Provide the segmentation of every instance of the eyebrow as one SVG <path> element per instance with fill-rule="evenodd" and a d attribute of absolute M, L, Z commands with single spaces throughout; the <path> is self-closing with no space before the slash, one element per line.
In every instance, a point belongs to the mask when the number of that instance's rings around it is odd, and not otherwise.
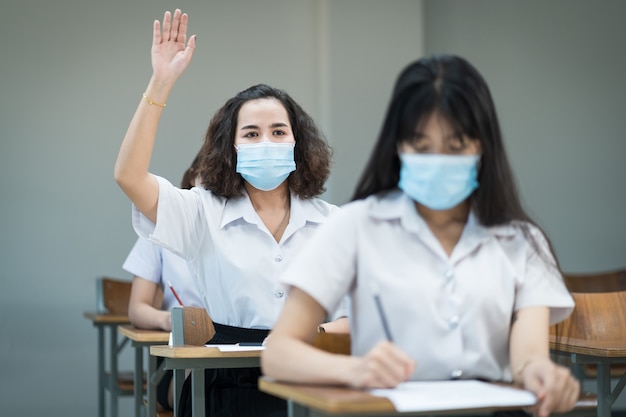
<path fill-rule="evenodd" d="M 287 127 L 289 126 L 285 123 L 279 122 L 278 123 L 274 123 L 269 126 L 272 128 L 283 127 Z M 244 130 L 259 129 L 259 126 L 255 125 L 245 125 L 247 126 L 243 126 L 240 130 Z"/>
<path fill-rule="evenodd" d="M 459 132 L 454 132 L 443 138 L 448 140 L 450 139 L 463 138 L 464 134 L 465 133 Z M 420 131 L 415 131 L 413 135 L 413 139 L 417 140 L 427 138 L 427 135 Z"/>

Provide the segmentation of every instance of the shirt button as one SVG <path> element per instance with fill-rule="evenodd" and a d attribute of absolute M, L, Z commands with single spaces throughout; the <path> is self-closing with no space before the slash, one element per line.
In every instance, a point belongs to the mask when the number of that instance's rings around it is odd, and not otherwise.
<path fill-rule="evenodd" d="M 278 263 L 280 263 L 283 259 L 281 255 L 277 255 L 274 257 L 274 261 Z"/>
<path fill-rule="evenodd" d="M 463 371 L 459 369 L 456 369 L 451 371 L 451 378 L 454 379 L 458 379 L 462 377 L 463 373 Z"/>
<path fill-rule="evenodd" d="M 455 315 L 450 318 L 448 322 L 449 324 L 450 329 L 455 329 L 458 327 L 459 317 Z"/>
<path fill-rule="evenodd" d="M 451 269 L 450 269 L 446 271 L 445 276 L 446 280 L 449 281 L 453 279 L 454 275 L 454 271 Z"/>
<path fill-rule="evenodd" d="M 282 298 L 284 296 L 284 292 L 279 290 L 274 292 L 276 293 L 274 294 L 276 298 Z"/>

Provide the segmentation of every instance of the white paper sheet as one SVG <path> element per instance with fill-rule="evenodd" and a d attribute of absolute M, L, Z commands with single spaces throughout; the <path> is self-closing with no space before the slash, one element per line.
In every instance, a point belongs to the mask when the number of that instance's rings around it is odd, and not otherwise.
<path fill-rule="evenodd" d="M 534 405 L 536 401 L 535 395 L 529 391 L 473 380 L 456 380 L 454 381 L 414 381 L 403 383 L 393 389 L 376 389 L 370 390 L 370 394 L 388 398 L 399 412 L 450 410 L 483 408 L 511 406 L 516 407 L 522 407 Z"/>
<path fill-rule="evenodd" d="M 265 346 L 242 346 L 238 344 L 206 344 L 205 347 L 211 347 L 218 348 L 222 352 L 232 352 L 253 351 L 260 351 L 265 349 Z"/>

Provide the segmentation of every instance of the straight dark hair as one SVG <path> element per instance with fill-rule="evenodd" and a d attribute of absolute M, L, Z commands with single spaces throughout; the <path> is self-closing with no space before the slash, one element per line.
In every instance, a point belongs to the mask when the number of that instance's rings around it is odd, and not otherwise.
<path fill-rule="evenodd" d="M 479 186 L 470 197 L 472 209 L 480 223 L 486 226 L 513 224 L 521 228 L 536 250 L 538 243 L 530 234 L 528 224 L 538 227 L 523 209 L 505 149 L 494 103 L 487 84 L 479 72 L 465 59 L 452 55 L 437 55 L 420 59 L 408 65 L 398 76 L 380 133 L 365 169 L 356 187 L 352 200 L 356 200 L 397 188 L 399 179 L 400 161 L 396 150 L 400 143 L 411 138 L 414 134 L 416 127 L 435 112 L 449 122 L 455 131 L 480 142 L 482 153 L 478 175 Z"/>
<path fill-rule="evenodd" d="M 215 114 L 209 124 L 199 156 L 200 164 L 198 172 L 203 186 L 217 195 L 227 198 L 237 197 L 243 195 L 244 181 L 240 174 L 236 172 L 237 155 L 234 146 L 235 133 L 240 108 L 248 101 L 260 99 L 275 99 L 281 102 L 287 112 L 295 139 L 294 157 L 297 169 L 288 176 L 288 184 L 291 192 L 304 199 L 315 197 L 325 191 L 325 183 L 330 173 L 332 151 L 325 138 L 312 119 L 285 91 L 263 84 L 258 84 L 240 92 L 234 97 L 228 100 Z"/>

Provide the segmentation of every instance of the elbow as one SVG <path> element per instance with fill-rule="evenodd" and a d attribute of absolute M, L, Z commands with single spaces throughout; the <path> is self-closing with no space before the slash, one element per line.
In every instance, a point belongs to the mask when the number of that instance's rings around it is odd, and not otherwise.
<path fill-rule="evenodd" d="M 261 355 L 260 364 L 262 374 L 271 378 L 279 379 L 279 375 L 276 368 L 274 359 L 276 354 L 276 347 L 272 347 L 269 343 L 263 351 Z"/>
<path fill-rule="evenodd" d="M 131 177 L 126 173 L 124 169 L 119 166 L 119 164 L 116 164 L 114 170 L 114 178 L 116 182 L 121 188 L 125 190 L 128 186 L 130 182 L 129 178 Z"/>

